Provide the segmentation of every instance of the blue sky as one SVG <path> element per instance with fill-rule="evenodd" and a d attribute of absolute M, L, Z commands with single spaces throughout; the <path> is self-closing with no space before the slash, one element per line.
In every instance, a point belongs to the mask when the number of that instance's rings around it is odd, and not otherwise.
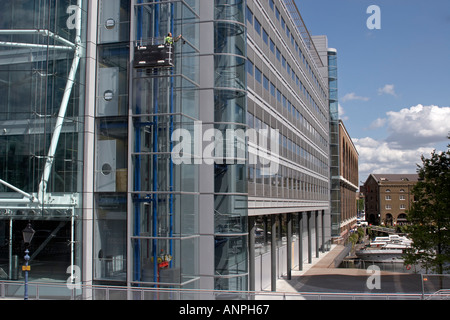
<path fill-rule="evenodd" d="M 450 129 L 450 0 L 295 0 L 303 19 L 312 35 L 327 35 L 329 47 L 337 48 L 338 54 L 338 87 L 341 110 L 341 117 L 358 150 L 360 169 L 360 180 L 364 181 L 370 173 L 414 173 L 421 154 L 428 156 L 432 149 L 444 151 L 449 141 L 446 136 Z M 368 29 L 366 22 L 373 14 L 366 11 L 370 5 L 377 5 L 380 9 L 381 29 Z"/>

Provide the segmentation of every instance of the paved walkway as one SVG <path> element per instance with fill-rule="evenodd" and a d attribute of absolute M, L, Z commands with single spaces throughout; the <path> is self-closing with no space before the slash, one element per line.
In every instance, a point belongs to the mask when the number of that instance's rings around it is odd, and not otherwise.
<path fill-rule="evenodd" d="M 335 268 L 334 261 L 345 247 L 341 245 L 333 245 L 330 251 L 324 253 L 320 253 L 318 258 L 313 257 L 312 264 L 304 263 L 302 271 L 296 270 L 291 270 L 291 279 L 289 280 L 284 277 L 277 279 L 277 292 L 284 292 L 289 293 L 322 291 L 323 292 L 359 292 L 363 291 L 367 292 L 366 287 L 366 281 L 369 275 L 365 269 L 349 268 Z M 384 277 L 383 283 L 386 290 L 391 290 L 391 288 L 397 288 L 397 292 L 406 292 L 400 285 L 403 283 L 402 278 L 406 279 L 406 276 L 412 277 L 415 275 L 409 275 L 395 272 L 381 271 L 380 275 Z M 421 289 L 414 280 L 415 284 L 411 290 L 416 291 Z M 270 288 L 265 289 L 270 291 Z"/>
<path fill-rule="evenodd" d="M 293 269 L 291 272 L 291 279 L 289 280 L 285 277 L 279 278 L 276 285 L 279 292 L 298 292 L 300 288 L 299 283 L 299 276 L 307 275 L 330 274 L 334 274 L 343 272 L 348 273 L 354 274 L 355 272 L 362 271 L 364 272 L 364 270 L 352 269 L 342 269 L 334 268 L 334 261 L 339 254 L 343 251 L 345 247 L 341 245 L 332 245 L 331 250 L 324 253 L 319 252 L 319 257 L 313 256 L 312 263 L 303 263 L 303 270 Z"/>

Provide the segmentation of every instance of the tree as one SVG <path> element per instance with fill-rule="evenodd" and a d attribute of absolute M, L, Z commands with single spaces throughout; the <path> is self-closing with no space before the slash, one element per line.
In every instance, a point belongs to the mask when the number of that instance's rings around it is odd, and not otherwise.
<path fill-rule="evenodd" d="M 365 232 L 365 228 L 358 228 L 357 230 L 359 242 L 364 242 Z"/>
<path fill-rule="evenodd" d="M 430 159 L 426 158 L 422 155 L 422 166 L 418 165 L 417 173 L 418 171 L 419 180 L 412 190 L 412 194 L 414 200 L 407 215 L 408 220 L 412 224 L 406 229 L 412 241 L 412 247 L 406 251 L 405 258 L 405 264 L 410 265 L 418 263 L 427 269 L 437 273 L 442 274 L 446 271 L 450 270 L 450 210 L 449 206 L 450 202 L 450 143 L 446 152 L 437 153 L 433 151 Z"/>
<path fill-rule="evenodd" d="M 352 246 L 351 251 L 353 254 L 355 250 L 355 246 L 358 241 L 359 236 L 358 235 L 356 232 L 354 232 L 349 236 L 348 240 L 351 242 Z"/>

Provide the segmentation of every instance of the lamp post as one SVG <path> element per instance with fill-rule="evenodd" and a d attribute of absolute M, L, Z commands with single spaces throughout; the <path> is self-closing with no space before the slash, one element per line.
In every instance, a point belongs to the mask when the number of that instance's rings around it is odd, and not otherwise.
<path fill-rule="evenodd" d="M 24 255 L 25 263 L 25 267 L 24 265 L 23 269 L 25 272 L 25 279 L 24 296 L 24 300 L 28 300 L 28 272 L 30 269 L 28 262 L 30 258 L 28 254 L 29 252 L 28 248 L 30 244 L 35 232 L 31 226 L 31 223 L 28 223 L 27 227 L 22 231 L 24 243 L 25 245 L 25 257 Z"/>

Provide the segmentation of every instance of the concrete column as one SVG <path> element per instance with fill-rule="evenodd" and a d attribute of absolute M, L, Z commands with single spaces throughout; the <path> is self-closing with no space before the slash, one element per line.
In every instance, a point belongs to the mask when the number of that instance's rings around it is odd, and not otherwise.
<path fill-rule="evenodd" d="M 264 215 L 263 218 L 264 237 L 264 243 L 265 245 L 268 241 L 268 219 L 267 215 Z"/>
<path fill-rule="evenodd" d="M 324 219 L 325 215 L 325 210 L 322 210 L 321 213 L 321 217 L 322 233 L 322 247 L 321 247 L 323 254 L 326 250 L 325 247 L 325 226 L 324 228 L 325 223 Z"/>
<path fill-rule="evenodd" d="M 291 278 L 292 255 L 292 215 L 291 213 L 287 213 L 286 227 L 287 231 L 287 279 L 290 280 Z"/>
<path fill-rule="evenodd" d="M 199 224 L 198 231 L 200 235 L 199 240 L 199 249 L 198 260 L 200 279 L 199 284 L 199 288 L 208 290 L 215 289 L 215 252 L 214 205 L 214 167 L 202 161 L 198 166 L 198 173 L 197 177 L 199 194 L 198 213 Z M 199 103 L 197 107 L 198 115 L 198 119 L 202 121 L 201 134 L 206 130 L 214 127 L 213 123 L 214 121 L 214 91 L 211 85 L 214 79 L 214 60 L 214 36 L 211 32 L 214 28 L 214 4 L 212 1 L 202 0 L 199 3 L 199 12 L 200 20 L 198 24 L 198 36 L 203 40 L 199 42 L 199 65 L 203 67 L 198 69 L 199 75 Z M 199 140 L 195 142 L 199 143 L 200 150 L 204 150 Z M 205 295 L 201 297 L 208 300 L 210 295 Z"/>
<path fill-rule="evenodd" d="M 308 211 L 307 214 L 307 224 L 308 242 L 308 263 L 312 264 L 312 239 L 311 220 L 311 211 Z"/>
<path fill-rule="evenodd" d="M 298 217 L 299 237 L 298 235 L 299 240 L 298 249 L 298 265 L 299 271 L 302 271 L 303 269 L 303 212 L 299 212 Z"/>
<path fill-rule="evenodd" d="M 84 121 L 83 180 L 83 185 L 82 204 L 83 208 L 82 219 L 82 240 L 81 238 L 82 256 L 81 266 L 82 272 L 82 280 L 83 284 L 91 285 L 94 277 L 93 270 L 94 242 L 93 244 L 94 223 L 94 175 L 95 161 L 92 155 L 95 154 L 95 118 L 96 90 L 97 48 L 97 27 L 98 3 L 90 0 L 87 4 L 87 26 L 86 43 L 85 72 L 86 76 L 85 81 L 85 104 Z M 85 299 L 91 299 L 91 290 L 86 290 L 83 294 Z M 79 66 L 78 74 L 83 74 L 83 70 Z"/>
<path fill-rule="evenodd" d="M 277 249 L 277 230 L 276 225 L 277 215 L 271 215 L 270 220 L 271 218 L 271 223 L 272 227 L 271 232 L 271 291 L 276 291 L 276 284 L 277 276 L 276 271 Z"/>
<path fill-rule="evenodd" d="M 315 249 L 316 253 L 316 258 L 319 258 L 319 250 L 320 246 L 319 235 L 319 212 L 317 209 L 315 212 L 315 229 L 316 247 Z"/>
<path fill-rule="evenodd" d="M 255 217 L 251 216 L 248 217 L 249 237 L 249 291 L 255 291 L 255 234 L 256 228 Z"/>

